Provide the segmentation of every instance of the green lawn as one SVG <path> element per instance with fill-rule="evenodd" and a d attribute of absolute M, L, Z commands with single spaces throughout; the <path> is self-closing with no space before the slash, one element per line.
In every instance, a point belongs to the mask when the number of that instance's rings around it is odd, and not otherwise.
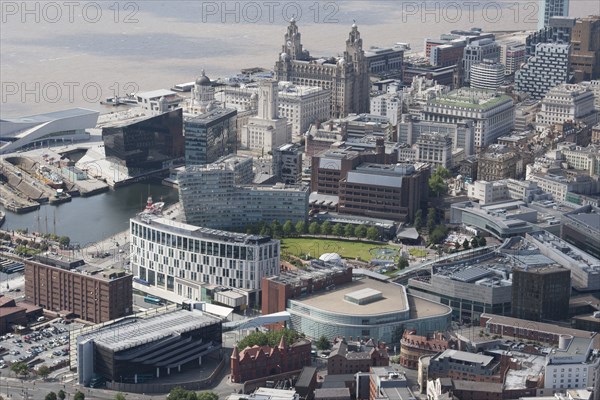
<path fill-rule="evenodd" d="M 424 257 L 428 255 L 427 251 L 422 249 L 416 248 L 410 248 L 409 250 L 409 254 L 414 257 Z"/>
<path fill-rule="evenodd" d="M 374 256 L 369 253 L 370 249 L 385 247 L 399 251 L 400 247 L 387 245 L 382 246 L 370 243 L 332 239 L 296 238 L 287 238 L 281 240 L 281 245 L 282 253 L 286 253 L 292 255 L 303 258 L 308 255 L 313 258 L 317 258 L 326 253 L 338 253 L 342 258 L 353 259 L 358 258 L 363 261 L 370 261 Z"/>

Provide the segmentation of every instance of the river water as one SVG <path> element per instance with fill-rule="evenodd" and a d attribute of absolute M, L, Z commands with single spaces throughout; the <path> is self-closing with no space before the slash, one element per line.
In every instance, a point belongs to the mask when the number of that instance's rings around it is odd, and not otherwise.
<path fill-rule="evenodd" d="M 30 231 L 53 233 L 70 236 L 72 242 L 83 245 L 96 242 L 127 229 L 130 218 L 143 209 L 149 193 L 155 201 L 164 201 L 166 206 L 176 203 L 178 199 L 178 193 L 176 189 L 163 186 L 158 181 L 148 183 L 137 183 L 97 195 L 85 198 L 81 197 L 75 198 L 70 202 L 56 206 L 44 205 L 38 211 L 25 214 L 15 214 L 11 212 L 6 212 L 6 220 L 1 228 L 5 230 L 13 230 L 26 228 Z"/>

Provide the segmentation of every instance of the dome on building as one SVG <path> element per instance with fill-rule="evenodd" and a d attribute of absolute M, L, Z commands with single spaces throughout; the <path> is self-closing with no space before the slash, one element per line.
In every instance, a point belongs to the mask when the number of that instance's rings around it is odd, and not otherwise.
<path fill-rule="evenodd" d="M 211 86 L 212 84 L 209 78 L 205 75 L 205 71 L 203 69 L 200 77 L 196 80 L 196 84 L 198 85 L 205 86 Z"/>
<path fill-rule="evenodd" d="M 257 100 L 258 98 L 258 94 L 256 93 L 252 93 L 250 97 L 251 100 Z"/>
<path fill-rule="evenodd" d="M 337 263 L 341 263 L 342 261 L 342 259 L 340 255 L 336 253 L 323 253 L 319 258 L 319 260 L 329 262 Z"/>
<path fill-rule="evenodd" d="M 162 104 L 166 103 L 167 101 L 165 97 L 163 96 L 162 95 L 159 99 L 159 103 Z"/>
<path fill-rule="evenodd" d="M 289 57 L 287 53 L 283 52 L 284 53 L 281 53 L 280 57 L 281 61 L 282 61 L 286 62 Z"/>
<path fill-rule="evenodd" d="M 342 56 L 342 58 L 339 58 L 337 61 L 337 65 L 340 66 L 341 66 L 345 64 L 345 60 Z"/>

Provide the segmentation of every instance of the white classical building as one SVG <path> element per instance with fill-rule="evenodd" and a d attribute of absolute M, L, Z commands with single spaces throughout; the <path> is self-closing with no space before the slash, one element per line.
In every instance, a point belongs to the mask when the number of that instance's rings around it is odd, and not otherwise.
<path fill-rule="evenodd" d="M 291 126 L 286 118 L 279 118 L 278 111 L 278 82 L 271 80 L 266 80 L 259 83 L 258 104 L 258 115 L 255 117 L 250 117 L 247 124 L 242 128 L 241 139 L 241 146 L 249 149 L 262 150 L 265 154 L 282 145 L 291 142 Z"/>
<path fill-rule="evenodd" d="M 542 129 L 555 124 L 561 124 L 568 121 L 577 122 L 582 122 L 592 126 L 596 123 L 598 114 L 594 107 L 594 95 L 592 91 L 582 85 L 576 84 L 561 84 L 548 91 L 541 102 L 541 109 L 536 118 L 536 125 L 537 129 Z"/>
<path fill-rule="evenodd" d="M 419 162 L 428 163 L 431 165 L 432 171 L 439 167 L 449 168 L 453 168 L 452 152 L 453 142 L 451 137 L 441 134 L 422 134 L 414 145 L 416 154 L 415 161 Z"/>
<path fill-rule="evenodd" d="M 279 275 L 280 242 L 269 237 L 249 235 L 222 231 L 195 226 L 182 223 L 148 213 L 142 213 L 130 220 L 130 248 L 132 273 L 137 277 L 147 282 L 149 286 L 196 301 L 206 301 L 206 288 L 219 286 L 237 291 L 245 296 L 246 304 L 258 304 L 263 277 Z"/>
<path fill-rule="evenodd" d="M 278 85 L 277 108 L 279 118 L 286 118 L 291 125 L 292 135 L 302 135 L 309 129 L 310 125 L 318 121 L 326 121 L 329 117 L 331 102 L 331 91 L 317 86 L 310 86 L 296 85 L 286 81 L 280 81 Z M 258 111 L 258 84 L 251 84 L 243 87 L 228 87 L 216 93 L 216 97 L 227 107 L 235 108 L 239 111 L 247 111 L 251 110 Z"/>
<path fill-rule="evenodd" d="M 430 121 L 456 124 L 466 119 L 474 120 L 475 133 L 474 140 L 475 147 L 480 148 L 485 147 L 495 142 L 498 137 L 508 134 L 514 127 L 515 111 L 514 102 L 509 96 L 497 94 L 493 91 L 467 88 L 462 88 L 431 100 L 425 106 L 422 113 L 425 121 Z"/>
<path fill-rule="evenodd" d="M 305 134 L 311 125 L 317 121 L 322 122 L 329 119 L 329 115 L 331 106 L 331 91 L 317 86 L 307 86 L 295 85 L 290 82 L 279 82 L 278 103 L 279 118 L 287 118 L 287 120 L 292 126 L 292 135 L 301 135 Z"/>

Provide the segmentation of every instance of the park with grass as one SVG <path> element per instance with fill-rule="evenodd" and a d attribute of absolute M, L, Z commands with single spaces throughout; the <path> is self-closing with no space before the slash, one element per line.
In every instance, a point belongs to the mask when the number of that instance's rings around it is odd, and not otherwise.
<path fill-rule="evenodd" d="M 306 238 L 289 238 L 281 239 L 281 250 L 283 254 L 290 255 L 304 259 L 308 257 L 313 258 L 317 258 L 326 253 L 337 253 L 343 258 L 352 260 L 357 259 L 366 262 L 368 262 L 375 257 L 373 251 L 377 249 L 387 248 L 396 251 L 400 250 L 401 246 L 383 245 L 371 242 L 362 242 L 354 240 L 329 239 L 325 238 Z"/>

